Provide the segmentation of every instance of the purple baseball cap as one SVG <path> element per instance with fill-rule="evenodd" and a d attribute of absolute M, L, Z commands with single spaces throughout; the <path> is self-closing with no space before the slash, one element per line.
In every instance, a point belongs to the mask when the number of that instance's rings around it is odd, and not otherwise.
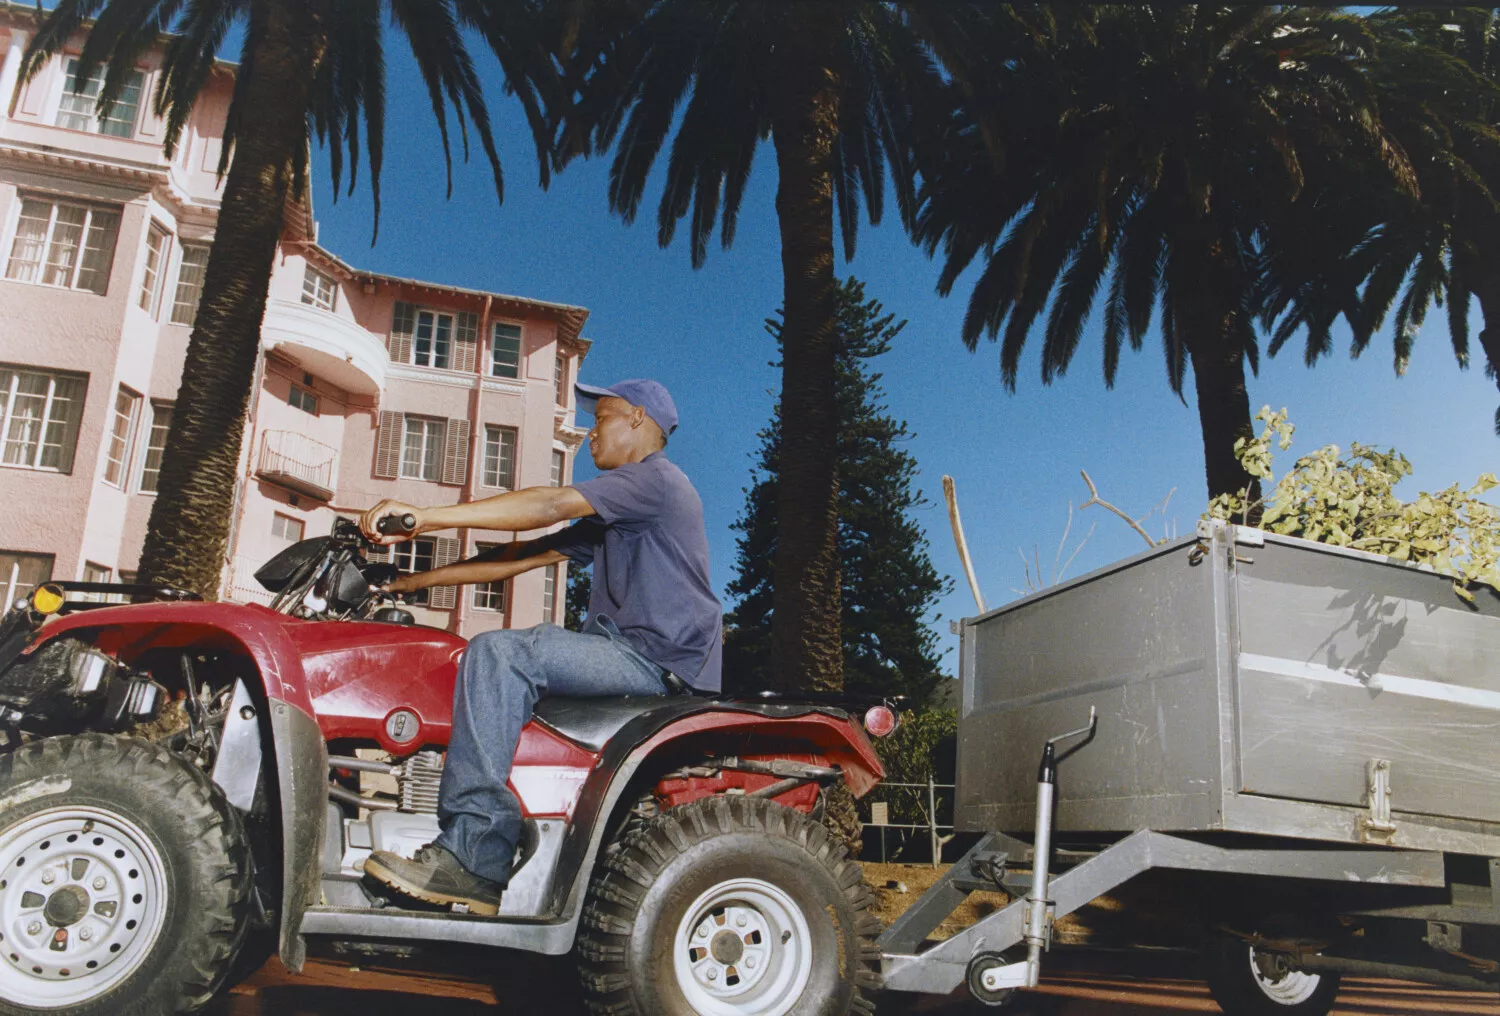
<path fill-rule="evenodd" d="M 579 410 L 593 415 L 598 399 L 605 397 L 614 397 L 622 399 L 634 406 L 641 406 L 648 417 L 658 424 L 664 435 L 670 435 L 678 426 L 678 414 L 673 401 L 666 388 L 656 381 L 648 379 L 628 379 L 607 387 L 600 387 L 577 383 L 575 387 Z"/>

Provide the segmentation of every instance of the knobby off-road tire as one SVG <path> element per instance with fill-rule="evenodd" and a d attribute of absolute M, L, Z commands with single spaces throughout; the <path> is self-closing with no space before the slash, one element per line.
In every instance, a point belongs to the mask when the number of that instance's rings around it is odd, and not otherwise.
<path fill-rule="evenodd" d="M 1257 957 L 1255 948 L 1247 940 L 1216 930 L 1210 937 L 1204 956 L 1207 980 L 1211 995 L 1228 1016 L 1326 1016 L 1333 1008 L 1340 985 L 1339 975 L 1335 973 L 1309 973 L 1293 971 L 1280 967 L 1269 957 Z M 1265 933 L 1276 934 L 1270 928 Z"/>
<path fill-rule="evenodd" d="M 874 1013 L 872 993 L 879 986 L 878 920 L 868 912 L 873 900 L 859 868 L 821 824 L 798 812 L 764 800 L 739 796 L 709 798 L 665 812 L 636 834 L 603 864 L 586 901 L 577 948 L 586 1003 L 592 1012 L 604 1016 L 838 1016 Z"/>
<path fill-rule="evenodd" d="M 0 1014 L 45 1013 L 67 1016 L 158 1016 L 194 1012 L 209 1002 L 227 974 L 245 934 L 250 907 L 251 856 L 240 817 L 204 774 L 160 745 L 138 739 L 87 734 L 33 741 L 0 759 Z"/>
<path fill-rule="evenodd" d="M 862 854 L 863 824 L 859 817 L 856 800 L 845 782 L 841 780 L 823 790 L 823 823 L 835 840 L 843 844 L 849 857 L 856 859 Z"/>

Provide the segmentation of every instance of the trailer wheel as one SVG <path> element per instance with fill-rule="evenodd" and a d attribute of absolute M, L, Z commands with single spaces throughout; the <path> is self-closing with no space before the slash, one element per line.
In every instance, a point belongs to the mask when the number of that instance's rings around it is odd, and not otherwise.
<path fill-rule="evenodd" d="M 141 1016 L 193 1012 L 208 1003 L 226 976 L 246 930 L 251 874 L 249 852 L 240 818 L 204 774 L 163 747 L 137 739 L 89 734 L 33 741 L 0 759 L 0 1014 L 59 1010 L 70 1016 Z"/>
<path fill-rule="evenodd" d="M 1333 1007 L 1340 983 L 1337 973 L 1314 973 L 1291 970 L 1283 955 L 1259 950 L 1245 939 L 1217 930 L 1211 937 L 1206 954 L 1207 979 L 1211 994 L 1228 1016 L 1326 1016 Z"/>
<path fill-rule="evenodd" d="M 1008 961 L 1003 955 L 996 953 L 980 953 L 970 960 L 966 972 L 966 985 L 971 994 L 978 1002 L 987 1007 L 998 1008 L 1008 1006 L 1015 1001 L 1017 991 L 1013 988 L 992 989 L 985 986 L 983 979 L 987 972 L 1007 965 Z"/>
<path fill-rule="evenodd" d="M 591 1012 L 619 1016 L 836 1016 L 874 1013 L 871 992 L 879 986 L 878 920 L 868 912 L 873 899 L 859 868 L 819 823 L 798 812 L 762 799 L 712 796 L 659 815 L 605 861 L 586 902 L 578 948 L 585 999 Z"/>

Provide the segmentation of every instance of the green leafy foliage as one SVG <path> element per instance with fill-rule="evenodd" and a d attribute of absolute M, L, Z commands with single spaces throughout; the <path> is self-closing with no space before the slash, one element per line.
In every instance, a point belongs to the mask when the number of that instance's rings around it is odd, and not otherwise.
<path fill-rule="evenodd" d="M 1256 417 L 1263 425 L 1257 437 L 1236 442 L 1235 451 L 1246 471 L 1272 490 L 1262 503 L 1247 501 L 1245 492 L 1217 497 L 1210 504 L 1206 517 L 1239 522 L 1258 506 L 1263 509 L 1259 527 L 1273 532 L 1376 553 L 1427 566 L 1454 579 L 1454 591 L 1468 601 L 1474 598 L 1468 587 L 1475 581 L 1500 588 L 1500 511 L 1482 498 L 1498 484 L 1493 473 L 1482 474 L 1468 489 L 1456 484 L 1436 493 L 1421 492 L 1411 502 L 1400 499 L 1394 488 L 1413 472 L 1410 462 L 1395 450 L 1383 451 L 1354 442 L 1346 456 L 1337 445 L 1329 445 L 1298 459 L 1293 469 L 1276 481 L 1272 471 L 1274 450 L 1289 450 L 1295 428 L 1284 409 L 1278 412 L 1265 405 Z"/>
<path fill-rule="evenodd" d="M 591 573 L 589 569 L 574 565 L 568 569 L 568 579 L 565 600 L 565 627 L 570 630 L 581 631 L 587 616 L 592 587 Z"/>
<path fill-rule="evenodd" d="M 838 287 L 836 322 L 839 339 L 834 396 L 838 410 L 837 543 L 842 580 L 841 621 L 845 688 L 850 691 L 905 695 L 924 702 L 940 677 L 937 638 L 927 621 L 939 598 L 952 587 L 931 564 L 926 534 L 914 515 L 929 503 L 914 487 L 917 461 L 902 445 L 910 436 L 905 423 L 890 416 L 882 404 L 881 376 L 868 365 L 887 350 L 904 325 L 869 298 L 859 281 L 848 279 Z M 726 619 L 726 684 L 739 691 L 772 687 L 770 646 L 775 582 L 774 564 L 778 529 L 776 511 L 782 430 L 779 410 L 761 434 L 762 445 L 744 511 L 734 526 L 739 532 L 736 574 L 727 591 L 738 601 Z M 781 342 L 781 321 L 767 321 L 768 331 Z"/>

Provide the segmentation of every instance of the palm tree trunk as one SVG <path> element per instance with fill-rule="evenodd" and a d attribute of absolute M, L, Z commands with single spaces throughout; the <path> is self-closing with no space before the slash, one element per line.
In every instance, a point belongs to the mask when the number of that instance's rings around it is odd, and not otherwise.
<path fill-rule="evenodd" d="M 777 539 L 771 649 L 771 682 L 782 690 L 838 690 L 842 688 L 840 573 L 837 547 L 835 362 L 837 345 L 833 229 L 833 148 L 837 135 L 836 76 L 812 56 L 815 45 L 802 53 L 786 53 L 772 129 L 780 176 L 776 204 L 780 229 L 784 286 L 783 366 L 781 404 L 781 467 L 777 498 Z"/>
<path fill-rule="evenodd" d="M 249 32 L 258 39 L 251 64 L 241 68 L 244 118 L 228 173 L 196 323 L 190 339 L 139 570 L 141 582 L 186 588 L 211 599 L 218 594 L 234 507 L 239 458 L 272 268 L 299 148 L 306 144 L 306 111 L 314 71 L 322 53 L 327 0 L 257 0 L 251 4 Z"/>
<path fill-rule="evenodd" d="M 1262 513 L 1258 503 L 1261 493 L 1259 481 L 1244 470 L 1233 447 L 1238 439 L 1252 440 L 1254 432 L 1246 382 L 1244 337 L 1253 334 L 1253 323 L 1245 321 L 1237 287 L 1245 283 L 1237 270 L 1224 238 L 1213 235 L 1212 227 L 1205 222 L 1198 243 L 1192 243 L 1186 262 L 1194 283 L 1184 290 L 1186 298 L 1177 309 L 1179 330 L 1189 354 L 1195 384 L 1209 498 L 1248 491 L 1249 523 L 1257 524 Z"/>

